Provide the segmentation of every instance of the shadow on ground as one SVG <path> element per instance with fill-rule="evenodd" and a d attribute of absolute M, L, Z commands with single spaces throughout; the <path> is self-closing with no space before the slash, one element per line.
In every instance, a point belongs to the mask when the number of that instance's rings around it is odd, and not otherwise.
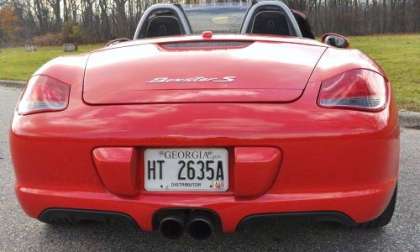
<path fill-rule="evenodd" d="M 118 223 L 113 224 L 107 223 L 86 223 L 74 225 L 52 226 L 45 224 L 42 233 L 40 243 L 50 248 L 57 242 L 57 246 L 63 247 L 63 241 L 73 248 L 81 246 L 85 248 L 93 247 L 108 250 L 154 250 L 173 251 L 210 250 L 214 251 L 229 250 L 257 251 L 266 250 L 283 250 L 287 251 L 294 250 L 321 250 L 325 251 L 350 250 L 367 250 L 378 244 L 378 240 L 386 239 L 386 229 L 369 230 L 345 227 L 334 223 L 316 223 L 290 222 L 282 220 L 264 221 L 248 225 L 236 233 L 232 234 L 217 234 L 205 241 L 194 241 L 186 234 L 180 240 L 169 240 L 164 238 L 157 232 L 147 233 L 139 231 L 129 226 Z"/>

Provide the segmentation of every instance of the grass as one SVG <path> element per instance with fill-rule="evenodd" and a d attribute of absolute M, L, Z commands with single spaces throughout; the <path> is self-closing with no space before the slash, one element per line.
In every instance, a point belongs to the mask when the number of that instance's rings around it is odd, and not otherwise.
<path fill-rule="evenodd" d="M 27 80 L 38 68 L 51 59 L 59 56 L 75 54 L 75 53 L 68 53 L 63 52 L 63 47 L 42 47 L 38 48 L 36 52 L 26 52 L 24 48 L 20 47 L 16 48 L 12 48 L 0 49 L 0 79 L 7 80 Z M 79 46 L 79 49 L 77 53 L 83 53 L 88 52 L 99 47 L 104 46 L 99 44 L 95 44 L 91 45 L 85 45 Z"/>
<path fill-rule="evenodd" d="M 350 42 L 353 48 L 358 48 L 376 60 L 384 69 L 392 81 L 397 100 L 400 108 L 408 110 L 420 111 L 420 33 L 413 35 L 392 35 L 364 36 L 350 37 Z M 22 48 L 13 48 L 3 49 L 0 53 L 0 79 L 19 80 L 26 80 L 36 69 L 49 60 L 55 57 L 67 54 L 62 52 L 62 47 L 47 47 L 43 48 L 39 48 L 38 51 L 31 53 L 27 52 Z M 79 53 L 87 52 L 103 45 L 84 45 L 79 47 Z"/>

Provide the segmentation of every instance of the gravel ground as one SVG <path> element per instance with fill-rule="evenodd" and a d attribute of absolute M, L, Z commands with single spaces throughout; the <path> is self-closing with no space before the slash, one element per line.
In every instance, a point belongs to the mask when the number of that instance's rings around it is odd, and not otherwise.
<path fill-rule="evenodd" d="M 143 233 L 123 225 L 113 224 L 88 224 L 58 227 L 51 227 L 26 216 L 20 208 L 14 193 L 14 176 L 9 154 L 7 133 L 13 109 L 20 91 L 18 88 L 0 86 L 0 251 L 118 251 L 122 250 L 187 251 L 203 250 L 216 251 L 265 251 L 270 250 L 283 251 L 420 251 L 420 196 L 420 131 L 406 129 L 402 129 L 402 144 L 401 173 L 398 203 L 392 223 L 383 229 L 375 230 L 363 230 L 346 228 L 336 225 L 328 224 L 277 222 L 261 222 L 232 235 L 217 235 L 206 241 L 195 241 L 187 237 L 174 241 L 164 239 L 157 233 Z"/>

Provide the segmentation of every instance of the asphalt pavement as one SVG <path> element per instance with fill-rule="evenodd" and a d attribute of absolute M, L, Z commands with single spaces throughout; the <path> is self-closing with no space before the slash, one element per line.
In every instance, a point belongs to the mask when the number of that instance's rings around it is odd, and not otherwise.
<path fill-rule="evenodd" d="M 382 229 L 374 230 L 353 229 L 342 227 L 338 225 L 279 221 L 263 222 L 248 226 L 242 231 L 228 235 L 218 234 L 206 241 L 194 241 L 186 235 L 180 240 L 167 240 L 158 233 L 143 233 L 122 224 L 103 224 L 92 223 L 88 224 L 54 227 L 44 224 L 26 216 L 20 208 L 14 193 L 14 174 L 8 148 L 8 131 L 14 107 L 21 90 L 17 88 L 0 86 L 0 251 L 179 251 L 197 251 L 201 250 L 216 251 L 285 251 L 420 251 L 420 130 L 402 129 L 401 142 L 401 167 L 397 208 L 391 224 Z"/>

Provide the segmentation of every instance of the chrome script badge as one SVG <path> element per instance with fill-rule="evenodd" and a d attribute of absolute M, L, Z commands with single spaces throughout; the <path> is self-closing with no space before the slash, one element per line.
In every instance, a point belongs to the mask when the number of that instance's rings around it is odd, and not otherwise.
<path fill-rule="evenodd" d="M 157 77 L 151 80 L 147 81 L 147 83 L 164 83 L 162 84 L 169 83 L 205 83 L 211 82 L 214 83 L 227 83 L 232 82 L 236 80 L 236 76 L 213 77 L 195 76 L 196 77 L 180 78 L 179 78 Z"/>

